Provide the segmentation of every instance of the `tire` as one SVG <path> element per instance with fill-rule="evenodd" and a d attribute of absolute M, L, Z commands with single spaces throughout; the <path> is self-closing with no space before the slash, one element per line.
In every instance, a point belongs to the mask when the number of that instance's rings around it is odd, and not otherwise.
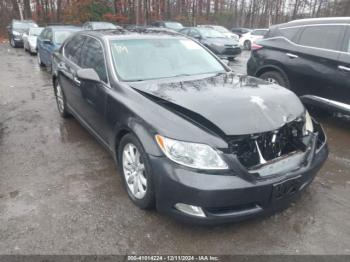
<path fill-rule="evenodd" d="M 245 40 L 244 45 L 244 49 L 249 50 L 251 50 L 251 41 L 247 40 Z"/>
<path fill-rule="evenodd" d="M 290 89 L 289 81 L 280 73 L 276 71 L 268 71 L 266 72 L 265 72 L 259 76 L 262 80 L 263 79 L 268 82 L 272 83 L 277 84 L 286 88 Z"/>
<path fill-rule="evenodd" d="M 133 203 L 137 206 L 142 209 L 151 209 L 155 207 L 155 198 L 153 182 L 152 177 L 150 170 L 150 166 L 148 158 L 142 145 L 138 139 L 133 134 L 129 133 L 124 136 L 121 140 L 118 147 L 118 163 L 119 171 L 122 176 L 123 184 L 127 192 L 129 197 Z M 132 163 L 137 164 L 136 168 L 129 164 Z M 127 152 L 134 152 L 133 156 Z"/>
<path fill-rule="evenodd" d="M 59 113 L 62 118 L 68 118 L 71 116 L 67 108 L 67 105 L 65 96 L 61 87 L 57 79 L 54 82 L 54 90 L 56 102 L 58 110 Z"/>
<path fill-rule="evenodd" d="M 37 54 L 37 58 L 38 64 L 40 67 L 46 66 L 44 65 L 46 64 L 42 63 L 39 51 Z"/>
<path fill-rule="evenodd" d="M 10 42 L 11 47 L 16 48 L 17 47 L 15 42 L 13 38 L 14 37 L 11 37 Z"/>

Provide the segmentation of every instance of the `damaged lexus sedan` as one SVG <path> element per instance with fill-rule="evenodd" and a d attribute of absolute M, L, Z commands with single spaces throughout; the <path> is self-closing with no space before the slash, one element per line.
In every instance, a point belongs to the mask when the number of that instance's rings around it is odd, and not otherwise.
<path fill-rule="evenodd" d="M 68 39 L 53 56 L 53 85 L 59 113 L 64 118 L 73 115 L 114 156 L 128 196 L 135 205 L 143 209 L 154 208 L 184 221 L 204 224 L 225 223 L 271 213 L 286 206 L 310 184 L 328 156 L 326 137 L 320 124 L 312 119 L 296 95 L 283 87 L 256 78 L 236 75 L 209 50 L 197 42 L 175 32 L 147 29 L 133 31 L 121 30 L 81 31 Z"/>

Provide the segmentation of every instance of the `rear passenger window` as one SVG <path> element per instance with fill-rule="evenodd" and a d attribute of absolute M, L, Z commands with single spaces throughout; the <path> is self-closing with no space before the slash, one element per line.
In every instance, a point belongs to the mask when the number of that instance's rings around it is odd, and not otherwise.
<path fill-rule="evenodd" d="M 81 67 L 84 68 L 90 68 L 94 69 L 99 76 L 101 80 L 105 82 L 106 83 L 108 83 L 107 73 L 105 65 L 105 60 L 103 50 L 103 48 L 98 40 L 95 39 L 90 37 L 87 37 L 82 48 L 81 59 Z"/>
<path fill-rule="evenodd" d="M 82 47 L 84 43 L 85 37 L 81 35 L 79 35 L 74 37 L 65 45 L 64 50 L 64 56 L 75 64 L 80 65 L 80 56 Z"/>
<path fill-rule="evenodd" d="M 288 40 L 293 41 L 294 39 L 294 38 L 300 29 L 300 27 L 292 27 L 290 28 L 281 28 L 280 31 L 281 35 L 287 38 Z"/>
<path fill-rule="evenodd" d="M 332 50 L 340 51 L 340 39 L 343 38 L 345 30 L 345 26 L 333 25 L 329 25 L 325 26 L 313 26 L 305 27 L 300 36 L 299 43 L 301 45 L 320 48 Z"/>

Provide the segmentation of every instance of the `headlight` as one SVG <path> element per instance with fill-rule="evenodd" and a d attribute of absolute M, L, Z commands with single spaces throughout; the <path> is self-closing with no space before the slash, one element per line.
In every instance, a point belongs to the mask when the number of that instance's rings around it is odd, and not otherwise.
<path fill-rule="evenodd" d="M 309 111 L 306 111 L 305 116 L 305 122 L 303 130 L 304 135 L 308 135 L 306 134 L 311 133 L 314 131 L 313 126 L 312 119 L 308 112 Z"/>
<path fill-rule="evenodd" d="M 14 36 L 20 36 L 20 33 L 16 31 L 14 31 L 12 32 Z"/>
<path fill-rule="evenodd" d="M 158 135 L 155 136 L 156 140 L 158 144 L 166 156 L 173 161 L 179 164 L 190 167 L 200 169 L 212 170 L 219 169 L 228 169 L 228 166 L 225 162 L 221 157 L 218 152 L 208 145 L 186 142 L 175 140 Z"/>

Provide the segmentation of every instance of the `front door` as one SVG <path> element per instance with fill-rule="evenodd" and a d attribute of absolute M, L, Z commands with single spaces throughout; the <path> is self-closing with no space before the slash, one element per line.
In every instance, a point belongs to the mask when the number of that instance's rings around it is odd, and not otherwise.
<path fill-rule="evenodd" d="M 81 79 L 78 87 L 81 95 L 79 105 L 79 113 L 84 120 L 100 137 L 106 141 L 106 133 L 107 127 L 105 119 L 106 89 L 110 88 L 107 72 L 103 47 L 101 41 L 88 36 L 82 48 L 81 57 L 81 68 L 93 68 L 99 76 L 101 80 L 100 82 L 85 81 Z"/>
<path fill-rule="evenodd" d="M 338 102 L 344 103 L 347 105 L 342 105 L 349 109 L 349 113 L 350 111 L 350 24 L 347 29 L 347 32 L 343 42 L 342 52 L 341 52 L 338 63 L 338 70 L 337 79 L 338 81 L 337 90 L 335 94 L 334 100 Z"/>
<path fill-rule="evenodd" d="M 298 46 L 296 52 L 288 52 L 286 55 L 293 65 L 291 70 L 295 76 L 294 85 L 295 90 L 298 95 L 312 95 L 324 98 L 332 99 L 336 96 L 335 92 L 338 82 L 336 76 L 338 73 L 338 60 L 341 47 L 341 42 L 344 36 L 345 29 L 345 25 L 317 25 L 313 26 L 305 26 L 300 33 L 297 42 Z"/>

